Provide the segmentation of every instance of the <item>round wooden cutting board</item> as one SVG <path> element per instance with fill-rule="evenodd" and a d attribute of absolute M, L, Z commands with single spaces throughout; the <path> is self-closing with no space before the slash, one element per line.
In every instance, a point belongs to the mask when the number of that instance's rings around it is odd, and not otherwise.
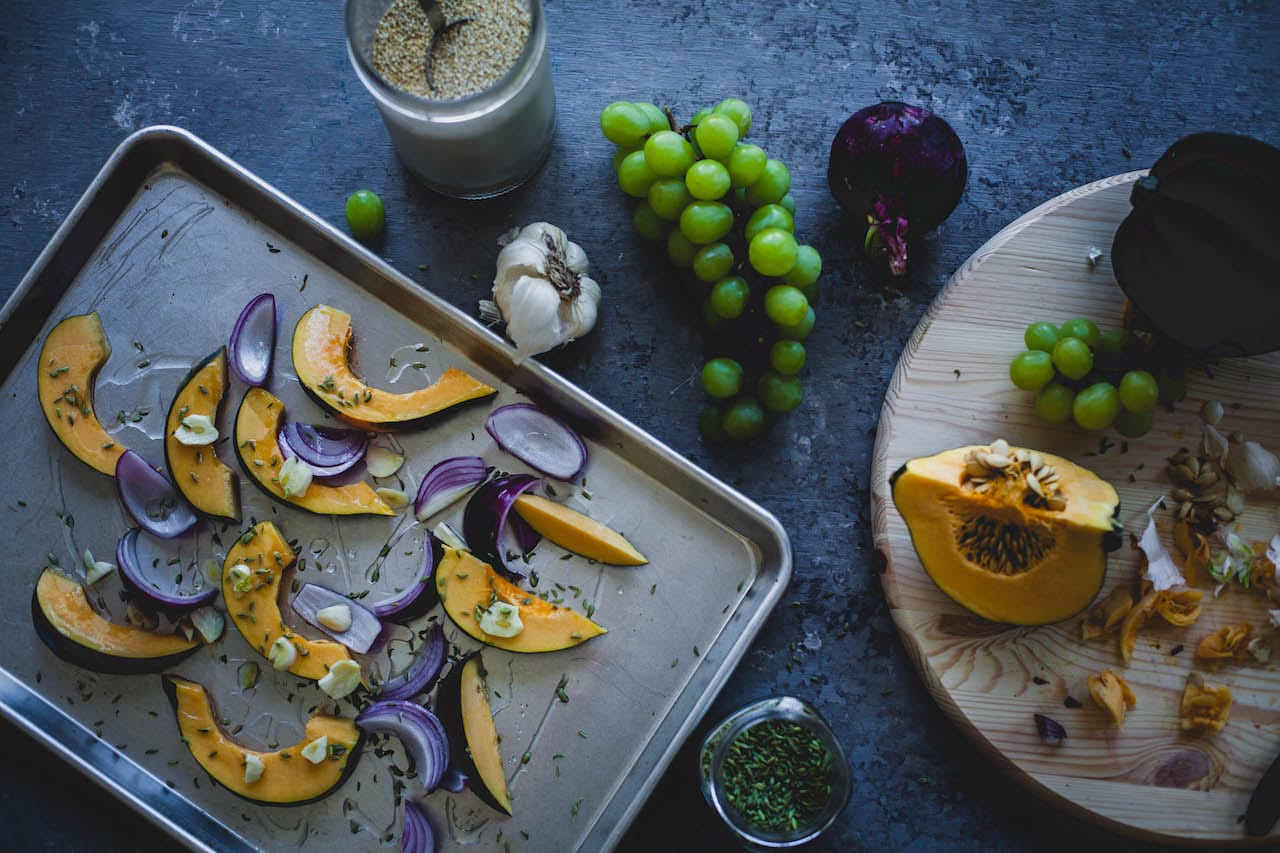
<path fill-rule="evenodd" d="M 1028 213 L 995 236 L 958 270 L 927 312 L 901 357 L 883 407 L 874 454 L 872 507 L 875 541 L 884 563 L 882 586 L 905 646 L 935 699 L 954 721 L 1018 779 L 1076 814 L 1155 841 L 1212 844 L 1280 841 L 1280 831 L 1265 839 L 1247 839 L 1239 822 L 1253 789 L 1280 749 L 1280 662 L 1223 665 L 1217 672 L 1192 659 L 1199 640 L 1218 627 L 1243 621 L 1266 625 L 1266 597 L 1233 587 L 1216 598 L 1207 589 L 1203 614 L 1195 625 L 1180 630 L 1155 619 L 1139 633 L 1133 661 L 1124 665 L 1115 634 L 1087 642 L 1080 638 L 1078 618 L 1034 629 L 994 624 L 973 615 L 942 593 L 924 572 L 890 494 L 889 477 L 906 460 L 962 445 L 986 444 L 997 438 L 1068 457 L 1112 483 L 1121 496 L 1121 519 L 1128 534 L 1141 535 L 1151 505 L 1171 489 L 1164 460 L 1180 447 L 1199 443 L 1201 403 L 1219 399 L 1227 408 L 1220 429 L 1240 431 L 1274 451 L 1280 447 L 1280 354 L 1219 362 L 1209 375 L 1193 374 L 1188 397 L 1170 414 L 1161 407 L 1152 433 L 1125 443 L 1116 433 L 1091 434 L 1071 425 L 1049 427 L 1035 419 L 1031 395 L 1010 385 L 1008 363 L 1021 350 L 1024 326 L 1039 319 L 1059 323 L 1076 316 L 1092 317 L 1104 329 L 1119 325 L 1123 302 L 1108 260 L 1114 232 L 1129 210 L 1129 185 L 1144 173 L 1135 171 L 1073 190 Z M 1177 714 L 1186 676 L 1194 667 L 1211 684 L 1229 684 L 1235 699 L 1226 729 L 1201 738 L 1182 734 Z M 1114 727 L 1089 699 L 1086 677 L 1109 667 L 1128 680 L 1138 699 L 1122 727 Z M 1251 500 L 1239 531 L 1248 539 L 1270 539 L 1280 528 L 1277 501 Z M 1103 592 L 1136 575 L 1140 554 L 1127 543 L 1110 557 Z M 1062 746 L 1042 745 L 1032 719 L 1039 712 L 1059 721 L 1070 735 Z M 1156 511 L 1166 545 L 1172 550 L 1168 511 Z M 1090 246 L 1106 253 L 1094 268 L 1087 262 Z M 1215 298 L 1214 282 L 1205 282 L 1205 299 Z"/>

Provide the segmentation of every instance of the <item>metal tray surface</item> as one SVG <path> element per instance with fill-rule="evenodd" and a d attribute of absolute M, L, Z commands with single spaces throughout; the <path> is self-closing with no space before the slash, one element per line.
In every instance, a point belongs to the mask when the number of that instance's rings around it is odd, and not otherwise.
<path fill-rule="evenodd" d="M 300 807 L 267 808 L 243 801 L 211 782 L 181 742 L 158 675 L 112 676 L 82 671 L 51 655 L 32 631 L 29 608 L 34 579 L 51 554 L 65 567 L 78 566 L 84 548 L 108 559 L 127 524 L 112 481 L 70 456 L 44 424 L 34 392 L 39 347 L 51 327 L 64 316 L 97 309 L 114 351 L 97 380 L 96 411 L 113 438 L 159 465 L 167 404 L 189 366 L 224 343 L 240 308 L 259 291 L 274 292 L 281 316 L 272 389 L 296 418 L 319 422 L 324 416 L 291 379 L 291 326 L 306 308 L 324 301 L 354 315 L 357 367 L 373 384 L 399 391 L 423 386 L 447 366 L 460 366 L 501 389 L 496 400 L 452 411 L 426 430 L 396 435 L 408 461 L 399 475 L 411 495 L 427 467 L 452 454 L 476 454 L 504 470 L 523 471 L 521 463 L 497 449 L 481 425 L 493 405 L 528 398 L 568 419 L 586 439 L 591 454 L 584 485 L 557 488 L 559 497 L 626 534 L 652 561 L 639 569 L 596 565 L 543 542 L 531 558 L 540 586 L 581 612 L 589 602 L 608 633 L 572 650 L 533 656 L 486 649 L 485 659 L 515 813 L 505 819 L 467 792 L 424 797 L 443 849 L 607 850 L 616 844 L 658 778 L 752 641 L 789 581 L 792 557 L 786 533 L 772 516 L 536 362 L 515 367 L 507 344 L 203 142 L 179 128 L 155 127 L 133 134 L 116 150 L 0 314 L 0 364 L 3 377 L 0 434 L 16 439 L 0 521 L 13 594 L 0 598 L 0 711 L 190 848 L 201 849 L 380 849 L 398 843 L 403 798 L 423 798 L 395 739 L 365 753 L 351 778 L 326 800 Z M 241 477 L 244 518 L 273 519 L 308 562 L 298 577 L 380 599 L 402 584 L 422 558 L 423 528 L 407 516 L 333 520 L 274 503 Z M 174 669 L 209 686 L 221 715 L 253 746 L 297 741 L 309 709 L 326 699 L 313 684 L 263 668 L 257 687 L 239 690 L 237 667 L 260 659 L 230 624 L 224 637 Z M 378 664 L 384 674 L 408 660 L 406 637 L 441 619 L 451 642 L 465 651 L 479 646 L 436 611 L 402 630 Z M 239 528 L 210 524 L 178 554 L 178 569 L 224 553 Z M 93 590 L 115 619 L 124 615 L 114 575 Z M 225 432 L 245 387 L 232 380 L 221 427 Z M 460 504 L 441 516 L 457 523 Z M 563 677 L 568 703 L 556 698 Z"/>

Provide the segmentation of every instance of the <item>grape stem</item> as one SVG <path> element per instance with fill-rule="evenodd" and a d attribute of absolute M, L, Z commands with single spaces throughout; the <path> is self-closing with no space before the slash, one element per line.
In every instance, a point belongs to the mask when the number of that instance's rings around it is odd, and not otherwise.
<path fill-rule="evenodd" d="M 869 224 L 864 240 L 864 250 L 868 255 L 875 251 L 887 258 L 890 271 L 893 276 L 898 277 L 905 274 L 907 261 L 907 245 L 908 221 L 905 217 L 897 215 L 896 210 L 898 206 L 889 201 L 881 193 L 876 193 L 871 212 L 866 216 Z"/>

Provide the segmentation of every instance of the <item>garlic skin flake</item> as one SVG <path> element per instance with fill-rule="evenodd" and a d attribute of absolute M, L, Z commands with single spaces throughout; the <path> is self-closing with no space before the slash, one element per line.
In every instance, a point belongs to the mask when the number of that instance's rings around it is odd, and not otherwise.
<path fill-rule="evenodd" d="M 506 324 L 507 335 L 516 345 L 515 363 L 583 336 L 595 326 L 602 294 L 598 283 L 588 276 L 589 262 L 582 248 L 569 240 L 563 230 L 544 222 L 537 222 L 522 228 L 499 253 L 491 300 L 481 301 L 481 314 L 488 316 L 496 313 Z"/>

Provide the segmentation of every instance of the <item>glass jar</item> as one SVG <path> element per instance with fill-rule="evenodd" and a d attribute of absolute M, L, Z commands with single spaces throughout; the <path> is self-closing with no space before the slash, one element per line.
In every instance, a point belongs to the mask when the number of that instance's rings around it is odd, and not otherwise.
<path fill-rule="evenodd" d="M 530 31 L 522 53 L 505 75 L 486 90 L 454 100 L 431 100 L 394 87 L 375 71 L 371 60 L 374 32 L 393 0 L 347 0 L 346 17 L 349 56 L 358 77 L 373 96 L 401 161 L 418 180 L 437 192 L 454 197 L 476 199 L 495 196 L 520 186 L 540 168 L 549 153 L 556 126 L 555 103 L 541 0 L 522 0 L 531 15 Z"/>
<path fill-rule="evenodd" d="M 702 743 L 699 764 L 701 789 L 707 801 L 743 845 L 748 850 L 770 850 L 796 847 L 814 840 L 832 824 L 847 804 L 851 793 L 851 772 L 847 759 L 830 727 L 818 712 L 802 700 L 784 696 L 759 700 L 733 713 L 711 730 Z M 751 822 L 734 808 L 725 790 L 724 765 L 730 746 L 736 738 L 754 726 L 773 720 L 786 721 L 800 725 L 817 738 L 831 759 L 829 774 L 830 792 L 825 806 L 803 825 L 785 832 L 765 831 Z"/>

